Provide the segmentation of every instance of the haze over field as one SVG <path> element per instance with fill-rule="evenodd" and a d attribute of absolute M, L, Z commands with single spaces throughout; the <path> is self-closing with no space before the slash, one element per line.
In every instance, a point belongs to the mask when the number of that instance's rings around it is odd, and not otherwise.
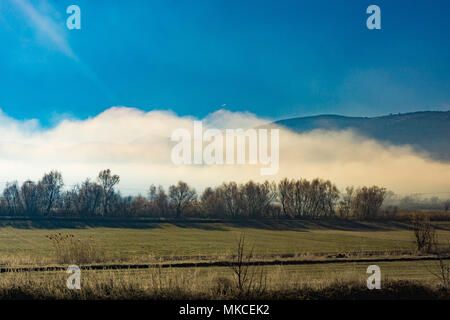
<path fill-rule="evenodd" d="M 180 128 L 192 129 L 194 120 L 203 120 L 206 128 L 249 128 L 269 123 L 267 119 L 262 119 L 253 114 L 219 110 L 202 119 L 191 117 L 181 117 L 170 111 L 157 111 L 145 112 L 138 109 L 122 107 L 113 107 L 96 116 L 85 120 L 65 119 L 52 128 L 42 128 L 37 120 L 19 121 L 11 118 L 4 114 L 0 114 L 0 179 L 2 183 L 14 180 L 38 179 L 46 172 L 56 168 L 62 172 L 67 186 L 78 183 L 88 177 L 94 179 L 100 170 L 108 168 L 121 176 L 120 188 L 124 194 L 145 193 L 151 183 L 165 186 L 184 180 L 199 189 L 231 180 L 242 182 L 249 180 L 277 180 L 283 177 L 296 178 L 312 178 L 319 177 L 333 181 L 341 188 L 350 185 L 358 186 L 375 184 L 386 187 L 398 193 L 437 193 L 450 191 L 450 163 L 431 160 L 428 156 L 416 152 L 408 146 L 393 146 L 360 136 L 349 130 L 339 131 L 315 130 L 301 134 L 280 128 L 280 167 L 277 176 L 260 176 L 260 165 L 174 166 L 170 159 L 171 150 L 176 143 L 170 139 L 173 130 Z"/>

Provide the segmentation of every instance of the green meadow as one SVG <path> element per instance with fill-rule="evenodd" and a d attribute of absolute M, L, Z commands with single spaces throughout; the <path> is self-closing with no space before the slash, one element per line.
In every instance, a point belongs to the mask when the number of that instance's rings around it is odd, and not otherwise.
<path fill-rule="evenodd" d="M 324 255 L 338 253 L 378 252 L 378 255 L 388 254 L 399 251 L 413 251 L 415 247 L 413 231 L 408 223 L 394 222 L 377 222 L 321 221 L 315 222 L 303 221 L 231 222 L 203 223 L 187 222 L 167 223 L 141 222 L 126 222 L 120 221 L 87 223 L 64 221 L 49 222 L 23 221 L 0 221 L 0 264 L 40 263 L 54 263 L 54 245 L 46 236 L 50 234 L 69 234 L 78 239 L 88 241 L 105 254 L 107 260 L 116 261 L 131 261 L 150 262 L 161 258 L 177 260 L 216 257 L 233 254 L 240 235 L 245 234 L 247 247 L 262 257 L 266 256 L 289 255 L 294 256 Z M 450 222 L 439 222 L 435 224 L 439 243 L 444 244 L 450 242 Z"/>

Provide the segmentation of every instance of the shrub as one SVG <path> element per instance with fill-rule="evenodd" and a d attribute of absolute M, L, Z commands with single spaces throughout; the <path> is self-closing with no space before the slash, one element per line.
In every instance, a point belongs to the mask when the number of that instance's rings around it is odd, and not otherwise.
<path fill-rule="evenodd" d="M 424 252 L 428 253 L 432 252 L 436 245 L 436 238 L 435 231 L 431 224 L 429 217 L 424 215 L 415 215 L 412 220 L 417 249 L 420 252 Z"/>
<path fill-rule="evenodd" d="M 105 255 L 103 251 L 96 247 L 93 239 L 79 239 L 74 236 L 75 235 L 58 233 L 59 234 L 51 234 L 46 236 L 52 243 L 54 247 L 57 262 L 63 264 L 84 264 L 88 263 L 101 262 L 105 260 Z"/>
<path fill-rule="evenodd" d="M 233 258 L 233 262 L 231 263 L 230 267 L 234 274 L 237 292 L 240 298 L 247 297 L 255 297 L 262 296 L 266 292 L 267 280 L 262 267 L 260 268 L 259 272 L 255 268 L 251 268 L 251 264 L 254 256 L 252 248 L 248 254 L 245 253 L 246 249 L 245 234 L 241 234 L 240 238 L 237 245 L 236 254 Z"/>

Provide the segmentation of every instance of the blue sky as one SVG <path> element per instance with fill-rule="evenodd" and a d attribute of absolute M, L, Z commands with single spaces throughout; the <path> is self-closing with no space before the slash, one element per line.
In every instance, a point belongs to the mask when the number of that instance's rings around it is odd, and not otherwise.
<path fill-rule="evenodd" d="M 446 1 L 286 1 L 250 1 L 94 0 L 0 0 L 0 108 L 11 117 L 19 120 L 36 118 L 45 126 L 52 126 L 64 117 L 85 118 L 95 115 L 112 106 L 120 105 L 148 110 L 157 109 L 172 110 L 178 114 L 202 117 L 220 108 L 236 111 L 248 111 L 261 116 L 275 119 L 325 113 L 368 116 L 422 110 L 450 110 L 450 104 L 450 2 Z M 66 9 L 71 3 L 81 7 L 82 30 L 69 30 L 65 27 Z M 371 3 L 381 7 L 382 30 L 367 30 L 365 10 Z"/>

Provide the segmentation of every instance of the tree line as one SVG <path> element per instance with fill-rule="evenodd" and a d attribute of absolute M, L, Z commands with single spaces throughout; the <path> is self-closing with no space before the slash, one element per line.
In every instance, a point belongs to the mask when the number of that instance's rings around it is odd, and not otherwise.
<path fill-rule="evenodd" d="M 228 182 L 216 187 L 208 187 L 199 195 L 196 190 L 183 181 L 169 187 L 167 191 L 161 186 L 151 185 L 147 195 L 124 196 L 116 189 L 121 179 L 108 169 L 100 172 L 94 182 L 88 179 L 68 190 L 65 190 L 62 175 L 58 170 L 47 173 L 37 182 L 29 180 L 20 185 L 16 182 L 7 183 L 0 198 L 0 214 L 6 216 L 17 216 L 44 217 L 57 216 L 80 217 L 145 217 L 182 218 L 186 217 L 235 219 L 252 218 L 285 218 L 308 219 L 340 218 L 347 219 L 373 219 L 378 217 L 387 189 L 376 186 L 358 188 L 348 187 L 342 194 L 335 185 L 328 180 L 314 179 L 310 181 L 305 179 L 284 179 L 277 183 L 268 181 L 261 183 L 250 181 L 244 183 Z"/>

